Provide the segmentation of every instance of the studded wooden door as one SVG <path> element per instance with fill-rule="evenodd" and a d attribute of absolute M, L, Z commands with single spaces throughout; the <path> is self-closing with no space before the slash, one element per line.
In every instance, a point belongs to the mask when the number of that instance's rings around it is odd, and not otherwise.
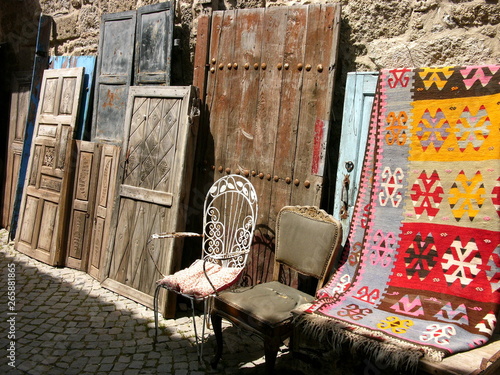
<path fill-rule="evenodd" d="M 0 224 L 2 228 L 10 229 L 16 191 L 22 155 L 28 111 L 31 80 L 31 75 L 27 73 L 18 73 L 13 78 L 12 92 L 11 99 L 7 157 L 5 190 L 3 199 L 2 220 Z"/>
<path fill-rule="evenodd" d="M 259 205 L 258 232 L 255 237 L 255 243 L 270 243 L 264 236 L 273 236 L 277 214 L 283 206 L 293 204 L 321 205 L 325 155 L 329 131 L 337 55 L 340 20 L 340 4 L 316 5 L 218 11 L 212 13 L 208 54 L 201 48 L 194 67 L 208 66 L 205 104 L 207 116 L 200 148 L 207 181 L 197 182 L 199 192 L 224 173 L 240 173 L 250 178 L 258 193 Z M 265 268 L 272 259 L 272 254 L 259 254 L 258 267 Z M 267 275 L 258 276 L 260 281 L 273 275 L 271 269 Z M 202 81 L 195 83 L 202 86 Z"/>
<path fill-rule="evenodd" d="M 113 214 L 107 278 L 103 281 L 103 285 L 148 306 L 152 307 L 155 283 L 161 276 L 160 272 L 168 275 L 177 267 L 181 257 L 181 242 L 177 240 L 158 240 L 147 245 L 152 233 L 181 231 L 184 227 L 188 193 L 192 174 L 194 139 L 196 132 L 196 124 L 190 116 L 195 92 L 194 87 L 180 88 L 159 88 L 135 86 L 131 88 L 127 109 L 126 135 L 120 163 L 123 169 L 120 173 L 119 198 Z M 170 302 L 169 308 L 172 312 L 175 307 Z"/>
<path fill-rule="evenodd" d="M 207 142 L 204 162 L 212 165 L 216 175 L 232 172 L 241 173 L 251 178 L 259 196 L 259 223 L 274 227 L 277 212 L 286 204 L 319 204 L 321 199 L 326 145 L 329 129 L 337 53 L 340 16 L 340 6 L 336 4 L 293 7 L 278 7 L 214 12 L 212 16 L 206 105 L 208 109 L 210 126 L 208 140 L 213 140 L 213 146 Z"/>
<path fill-rule="evenodd" d="M 63 252 L 66 242 L 66 233 L 64 229 L 68 218 L 68 198 L 70 193 L 72 166 L 72 142 L 79 107 L 83 74 L 83 68 L 73 68 L 70 69 L 46 70 L 44 73 L 30 156 L 24 188 L 15 245 L 16 249 L 26 254 L 51 265 L 61 265 L 63 258 Z"/>

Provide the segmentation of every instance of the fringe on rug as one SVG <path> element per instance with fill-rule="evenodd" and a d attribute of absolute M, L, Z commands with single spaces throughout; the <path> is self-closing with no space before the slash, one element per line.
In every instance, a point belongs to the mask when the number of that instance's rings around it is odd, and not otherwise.
<path fill-rule="evenodd" d="M 445 353 L 431 348 L 419 346 L 388 336 L 381 332 L 374 331 L 360 327 L 354 327 L 333 319 L 301 312 L 294 318 L 295 329 L 307 337 L 327 346 L 336 354 L 341 354 L 346 345 L 350 349 L 351 353 L 359 356 L 360 353 L 364 354 L 374 363 L 386 365 L 397 371 L 403 371 L 408 374 L 416 374 L 419 362 L 422 357 L 435 362 L 441 361 Z"/>

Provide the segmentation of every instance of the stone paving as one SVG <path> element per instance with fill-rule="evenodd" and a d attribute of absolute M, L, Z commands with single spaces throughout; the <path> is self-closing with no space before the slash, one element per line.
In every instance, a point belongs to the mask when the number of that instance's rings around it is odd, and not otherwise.
<path fill-rule="evenodd" d="M 124 374 L 128 375 L 141 374 L 260 374 L 264 372 L 263 346 L 261 339 L 228 324 L 224 325 L 225 352 L 217 370 L 211 369 L 208 363 L 214 350 L 215 342 L 211 331 L 205 347 L 204 364 L 198 362 L 190 311 L 180 312 L 175 319 L 160 319 L 160 334 L 158 343 L 154 346 L 154 315 L 152 310 L 102 287 L 100 283 L 86 273 L 68 268 L 56 268 L 37 261 L 15 250 L 12 242 L 8 242 L 8 232 L 2 229 L 0 233 L 0 266 L 2 278 L 0 282 L 0 347 L 2 352 L 0 358 L 0 374 Z M 307 374 L 307 367 L 300 361 L 291 357 L 284 346 L 279 355 L 276 368 L 278 374 Z M 12 285 L 15 279 L 15 293 L 9 294 L 9 280 Z M 198 322 L 201 328 L 201 317 L 197 316 Z"/>

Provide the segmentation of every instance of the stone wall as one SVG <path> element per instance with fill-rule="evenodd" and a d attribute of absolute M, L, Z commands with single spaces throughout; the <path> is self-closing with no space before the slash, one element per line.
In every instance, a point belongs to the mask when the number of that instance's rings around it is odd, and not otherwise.
<path fill-rule="evenodd" d="M 500 6 L 497 0 L 336 0 L 343 5 L 342 16 L 340 54 L 340 67 L 343 72 L 355 70 L 374 70 L 385 67 L 494 63 L 500 63 Z M 100 18 L 102 14 L 124 11 L 159 2 L 154 0 L 9 0 L 0 4 L 0 42 L 7 42 L 13 54 L 12 64 L 16 70 L 30 68 L 36 36 L 37 19 L 41 12 L 52 16 L 55 22 L 50 53 L 58 55 L 96 55 L 98 47 Z M 313 2 L 326 2 L 326 0 L 287 1 L 283 0 L 179 0 L 176 5 L 176 37 L 181 39 L 180 51 L 182 66 L 189 67 L 193 57 L 196 32 L 196 18 L 204 8 L 225 9 L 306 4 Z M 191 74 L 184 74 L 184 79 L 189 81 Z"/>

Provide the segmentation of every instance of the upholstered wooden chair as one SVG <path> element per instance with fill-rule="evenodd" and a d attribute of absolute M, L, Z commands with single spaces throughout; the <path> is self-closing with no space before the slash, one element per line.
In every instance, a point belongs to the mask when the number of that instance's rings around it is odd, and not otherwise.
<path fill-rule="evenodd" d="M 202 256 L 187 268 L 181 270 L 171 275 L 165 276 L 157 282 L 154 299 L 155 333 L 155 341 L 158 334 L 158 298 L 160 289 L 164 288 L 188 298 L 191 302 L 194 329 L 200 362 L 203 355 L 203 345 L 205 337 L 205 326 L 209 314 L 208 301 L 212 296 L 236 283 L 241 275 L 247 261 L 251 246 L 256 222 L 258 207 L 255 189 L 248 179 L 238 175 L 227 175 L 216 181 L 208 191 L 204 205 L 203 230 L 202 234 L 187 232 L 154 234 L 151 239 L 196 236 L 202 237 Z M 195 302 L 203 302 L 204 314 L 201 335 L 198 335 L 195 318 Z"/>
<path fill-rule="evenodd" d="M 223 343 L 221 322 L 223 318 L 239 326 L 249 329 L 263 337 L 267 373 L 273 373 L 276 357 L 281 343 L 291 335 L 293 326 L 291 311 L 301 304 L 313 301 L 315 297 L 280 282 L 280 270 L 284 265 L 302 274 L 318 279 L 317 289 L 322 286 L 329 275 L 340 246 L 342 231 L 340 222 L 324 211 L 312 206 L 287 206 L 280 211 L 277 217 L 275 259 L 273 281 L 253 286 L 234 289 L 221 292 L 214 298 L 211 318 L 217 344 L 217 351 L 211 363 L 215 369 L 222 355 Z"/>

